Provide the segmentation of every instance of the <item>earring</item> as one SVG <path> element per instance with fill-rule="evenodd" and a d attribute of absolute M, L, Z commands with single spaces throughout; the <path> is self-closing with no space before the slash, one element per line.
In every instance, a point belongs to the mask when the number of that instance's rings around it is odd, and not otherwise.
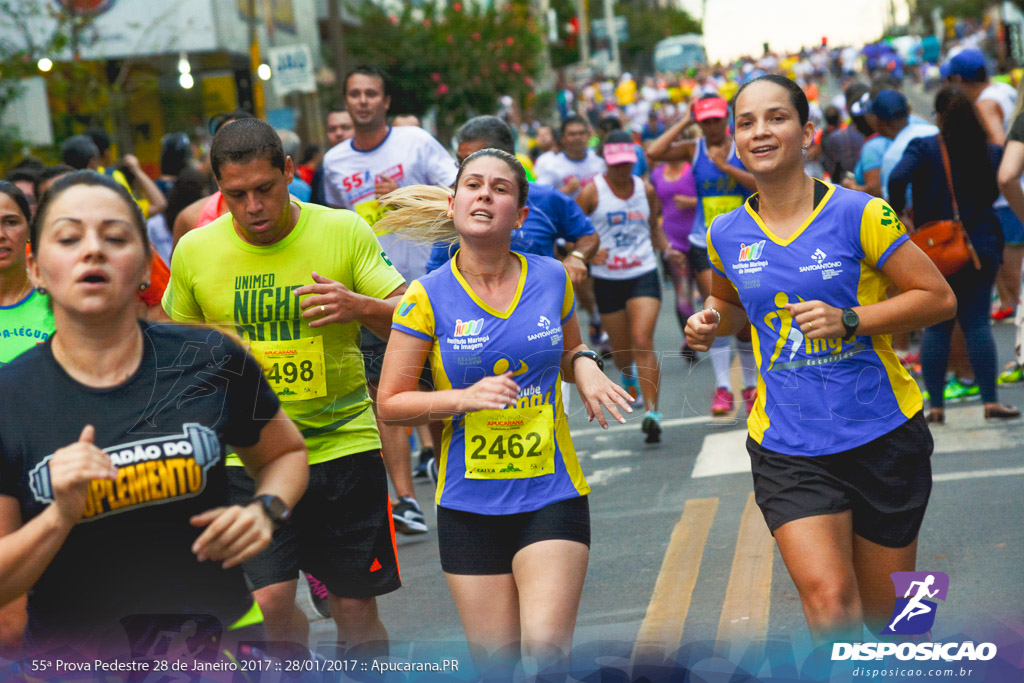
<path fill-rule="evenodd" d="M 45 295 L 47 294 L 47 290 L 43 287 L 36 286 L 35 289 L 36 292 L 41 295 Z"/>
<path fill-rule="evenodd" d="M 450 219 L 453 218 L 453 212 L 450 208 L 446 213 L 446 217 Z"/>
<path fill-rule="evenodd" d="M 147 281 L 142 283 L 139 286 L 139 291 L 143 291 L 149 288 L 150 284 L 151 283 Z"/>
<path fill-rule="evenodd" d="M 516 223 L 515 228 L 516 229 L 521 229 L 522 225 L 521 223 Z"/>

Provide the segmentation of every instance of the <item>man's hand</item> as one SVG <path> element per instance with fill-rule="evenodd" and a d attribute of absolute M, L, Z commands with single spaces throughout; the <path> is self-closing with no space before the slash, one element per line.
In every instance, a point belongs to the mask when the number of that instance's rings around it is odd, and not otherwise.
<path fill-rule="evenodd" d="M 312 277 L 315 284 L 302 286 L 293 291 L 298 296 L 312 295 L 301 301 L 302 319 L 310 319 L 309 326 L 314 328 L 333 323 L 348 323 L 356 320 L 361 312 L 361 297 L 349 290 L 342 284 L 313 272 Z"/>
<path fill-rule="evenodd" d="M 397 183 L 389 177 L 383 176 L 377 176 L 375 180 L 375 196 L 377 199 L 399 188 Z"/>
<path fill-rule="evenodd" d="M 578 287 L 589 275 L 585 262 L 577 257 L 569 254 L 563 261 L 563 264 L 569 276 L 570 280 L 574 287 Z"/>

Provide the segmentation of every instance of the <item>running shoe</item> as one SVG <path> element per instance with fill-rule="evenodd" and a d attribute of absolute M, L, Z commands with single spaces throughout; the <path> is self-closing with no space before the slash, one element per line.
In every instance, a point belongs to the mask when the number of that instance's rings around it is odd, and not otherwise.
<path fill-rule="evenodd" d="M 980 387 L 974 382 L 964 383 L 958 378 L 953 377 L 946 385 L 943 394 L 945 401 L 958 402 L 980 399 Z"/>
<path fill-rule="evenodd" d="M 392 507 L 392 513 L 395 529 L 399 533 L 406 535 L 417 535 L 427 533 L 428 529 L 425 518 L 416 500 L 409 497 L 400 497 L 398 503 Z"/>
<path fill-rule="evenodd" d="M 745 404 L 748 415 L 752 414 L 757 397 L 757 391 L 756 387 L 747 387 L 742 392 L 742 397 Z"/>
<path fill-rule="evenodd" d="M 623 372 L 620 373 L 623 388 L 629 393 L 633 401 L 636 402 L 641 399 L 641 394 L 637 377 L 635 371 L 635 365 L 632 370 L 634 374 L 630 376 Z"/>
<path fill-rule="evenodd" d="M 436 457 L 431 457 L 427 464 L 427 469 L 428 477 L 435 488 L 436 489 L 439 479 L 439 465 Z"/>
<path fill-rule="evenodd" d="M 1011 306 L 1011 307 L 1000 308 L 992 313 L 991 318 L 993 321 L 1000 322 L 1013 317 L 1015 313 L 1015 309 Z"/>
<path fill-rule="evenodd" d="M 1001 372 L 997 379 L 998 384 L 1014 384 L 1024 381 L 1024 369 L 1019 365 L 1015 363 Z"/>
<path fill-rule="evenodd" d="M 660 443 L 662 430 L 660 423 L 663 415 L 657 411 L 652 411 L 648 410 L 644 416 L 641 427 L 646 436 L 645 443 L 653 444 L 654 443 Z"/>
<path fill-rule="evenodd" d="M 714 396 L 711 409 L 713 416 L 719 416 L 724 415 L 732 411 L 734 407 L 734 397 L 728 389 L 719 387 Z"/>
<path fill-rule="evenodd" d="M 312 603 L 315 610 L 321 617 L 330 618 L 331 616 L 328 603 L 328 589 L 323 583 L 311 574 L 306 573 L 306 577 L 308 584 Z"/>
<path fill-rule="evenodd" d="M 433 449 L 430 447 L 423 447 L 419 454 L 419 462 L 413 471 L 413 479 L 426 479 L 429 477 L 428 468 L 429 461 L 433 458 Z"/>

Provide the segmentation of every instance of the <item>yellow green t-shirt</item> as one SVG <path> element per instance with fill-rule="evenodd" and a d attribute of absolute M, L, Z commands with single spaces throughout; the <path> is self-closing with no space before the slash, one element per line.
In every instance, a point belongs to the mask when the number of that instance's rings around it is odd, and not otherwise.
<path fill-rule="evenodd" d="M 230 213 L 184 236 L 176 248 L 171 265 L 171 280 L 161 304 L 174 321 L 210 324 L 239 336 L 261 363 L 284 408 L 305 437 L 310 465 L 381 447 L 366 385 L 358 322 L 311 328 L 301 316 L 300 299 L 292 290 L 313 283 L 312 271 L 343 284 L 346 288 L 363 295 L 382 299 L 404 283 L 403 277 L 394 269 L 369 226 L 354 212 L 295 202 L 301 209 L 296 227 L 282 240 L 266 247 L 244 242 L 235 231 Z M 227 464 L 240 464 L 235 456 Z"/>

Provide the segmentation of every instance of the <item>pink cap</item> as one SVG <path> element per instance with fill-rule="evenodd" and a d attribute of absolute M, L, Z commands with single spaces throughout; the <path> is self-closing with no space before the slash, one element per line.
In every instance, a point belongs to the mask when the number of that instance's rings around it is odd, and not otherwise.
<path fill-rule="evenodd" d="M 637 161 L 637 155 L 634 143 L 629 142 L 611 143 L 606 142 L 603 147 L 603 156 L 606 163 L 610 166 L 625 163 L 635 164 Z"/>
<path fill-rule="evenodd" d="M 711 118 L 726 118 L 728 111 L 728 104 L 726 100 L 722 98 L 715 97 L 696 101 L 693 106 L 694 116 L 695 120 L 699 122 Z"/>

